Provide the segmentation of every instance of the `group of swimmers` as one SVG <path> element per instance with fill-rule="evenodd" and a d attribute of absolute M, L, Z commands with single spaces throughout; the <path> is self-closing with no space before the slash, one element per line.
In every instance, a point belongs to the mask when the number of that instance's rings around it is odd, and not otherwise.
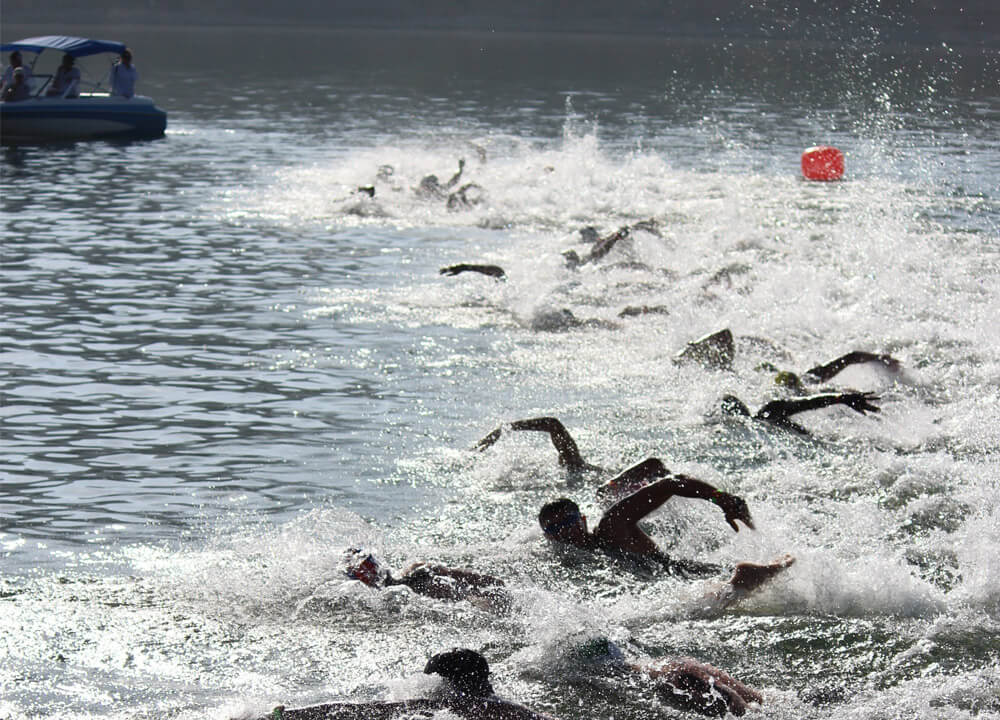
<path fill-rule="evenodd" d="M 595 494 L 607 508 L 592 531 L 576 503 L 564 498 L 545 504 L 537 516 L 544 537 L 550 542 L 629 559 L 648 560 L 667 573 L 688 577 L 711 576 L 723 571 L 720 566 L 695 560 L 670 558 L 639 526 L 639 522 L 674 496 L 704 499 L 718 506 L 728 524 L 738 533 L 741 524 L 753 530 L 752 517 L 744 500 L 692 477 L 671 473 L 658 458 L 649 458 L 613 476 L 598 487 Z M 272 720 L 345 720 L 349 718 L 392 718 L 443 709 L 470 720 L 555 720 L 550 716 L 496 696 L 490 683 L 488 661 L 477 651 L 458 647 L 431 657 L 424 671 L 441 675 L 445 682 L 430 697 L 402 702 L 332 703 L 298 709 L 275 708 Z M 660 700 L 673 707 L 710 716 L 743 715 L 750 704 L 763 702 L 760 694 L 718 668 L 691 658 L 668 659 L 647 666 L 627 660 L 620 648 L 602 637 L 588 644 L 587 655 L 619 670 L 652 680 Z M 403 585 L 418 594 L 444 601 L 466 601 L 492 612 L 507 612 L 513 602 L 502 579 L 469 570 L 422 562 L 409 566 L 397 575 L 367 551 L 353 547 L 345 554 L 343 565 L 346 576 L 374 589 Z M 557 451 L 560 464 L 572 472 L 600 472 L 600 468 L 585 462 L 574 439 L 556 417 L 537 417 L 512 422 L 487 434 L 474 448 L 481 452 L 493 446 L 506 431 L 536 431 L 548 434 Z M 738 563 L 721 596 L 727 604 L 759 587 L 795 562 L 789 555 L 768 564 Z"/>
<path fill-rule="evenodd" d="M 458 185 L 464 172 L 466 162 L 464 158 L 458 161 L 458 169 L 447 182 L 442 183 L 436 174 L 429 174 L 423 177 L 417 187 L 413 189 L 415 196 L 420 200 L 444 201 L 449 211 L 467 210 L 480 204 L 484 198 L 484 190 L 478 183 L 470 182 Z M 381 182 L 390 182 L 396 171 L 391 165 L 383 165 L 378 170 L 376 179 Z M 361 194 L 373 199 L 376 195 L 376 187 L 373 183 L 356 187 L 355 193 Z M 485 162 L 485 152 L 479 148 L 480 158 Z"/>
<path fill-rule="evenodd" d="M 422 672 L 441 676 L 443 683 L 427 697 L 397 702 L 331 703 L 292 709 L 278 705 L 265 720 L 388 720 L 394 718 L 431 717 L 436 711 L 446 710 L 466 720 L 556 720 L 551 715 L 533 710 L 519 703 L 499 697 L 493 690 L 488 662 L 480 652 L 466 648 L 456 648 L 431 656 Z M 673 660 L 651 665 L 641 665 L 624 660 L 615 647 L 603 642 L 596 652 L 613 656 L 621 670 L 630 674 L 651 679 L 658 684 L 658 696 L 671 707 L 722 718 L 729 713 L 742 717 L 750 703 L 762 703 L 760 694 L 724 672 L 710 665 L 687 659 Z"/>
<path fill-rule="evenodd" d="M 592 529 L 576 501 L 563 497 L 542 505 L 536 518 L 547 542 L 635 562 L 671 575 L 688 578 L 716 576 L 723 572 L 722 566 L 694 559 L 670 557 L 638 524 L 674 496 L 701 499 L 716 505 L 733 531 L 755 527 L 745 500 L 690 476 L 671 472 L 659 458 L 650 457 L 621 471 L 597 486 L 596 498 L 605 510 Z M 442 675 L 444 682 L 431 697 L 403 702 L 337 703 L 290 710 L 275 708 L 273 720 L 306 720 L 360 718 L 393 718 L 445 709 L 470 720 L 555 720 L 547 715 L 494 695 L 487 660 L 476 650 L 456 648 L 431 657 L 423 672 Z M 603 663 L 653 681 L 659 699 L 675 708 L 708 716 L 743 715 L 751 704 L 764 702 L 760 694 L 720 669 L 691 658 L 666 659 L 649 666 L 628 661 L 621 650 L 607 639 L 598 638 L 587 651 Z M 753 414 L 741 400 L 727 394 L 721 401 L 726 414 L 749 418 L 804 436 L 809 432 L 789 418 L 795 414 L 841 404 L 862 414 L 879 412 L 877 395 L 863 391 L 807 393 L 807 387 L 828 381 L 847 367 L 868 362 L 896 373 L 901 364 L 890 355 L 854 351 L 798 374 L 767 366 L 790 396 L 768 402 Z M 473 571 L 424 562 L 415 563 L 396 575 L 369 552 L 354 547 L 347 552 L 342 563 L 346 576 L 374 589 L 401 585 L 420 595 L 444 601 L 465 601 L 492 612 L 506 612 L 514 603 L 502 579 Z M 525 431 L 546 433 L 556 450 L 559 464 L 572 474 L 604 474 L 603 469 L 585 461 L 575 440 L 558 418 L 547 416 L 515 420 L 491 431 L 473 449 L 483 452 L 497 443 L 506 432 Z M 727 582 L 711 596 L 718 607 L 728 607 L 794 564 L 794 557 L 786 555 L 767 564 L 743 562 L 735 566 Z M 732 369 L 736 346 L 731 330 L 725 329 L 690 343 L 674 358 L 678 364 L 694 362 L 715 369 Z M 594 235 L 595 248 L 583 258 L 570 257 L 571 268 L 600 259 L 633 229 L 626 227 L 604 238 Z M 462 264 L 442 268 L 441 274 L 456 275 L 469 270 L 504 280 L 504 269 L 494 265 Z M 655 226 L 636 225 L 654 231 Z"/>

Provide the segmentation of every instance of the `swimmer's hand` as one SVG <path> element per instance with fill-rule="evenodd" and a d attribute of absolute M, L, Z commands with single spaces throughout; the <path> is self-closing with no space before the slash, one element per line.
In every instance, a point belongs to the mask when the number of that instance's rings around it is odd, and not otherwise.
<path fill-rule="evenodd" d="M 892 356 L 887 354 L 879 354 L 876 359 L 880 363 L 888 370 L 892 372 L 900 372 L 902 365 L 900 361 Z"/>
<path fill-rule="evenodd" d="M 743 593 L 749 592 L 757 588 L 795 563 L 795 559 L 791 554 L 787 554 L 767 565 L 762 565 L 751 563 L 741 563 L 736 566 L 732 577 L 729 582 L 729 586 L 738 592 L 726 596 L 726 604 L 731 604 Z"/>
<path fill-rule="evenodd" d="M 856 392 L 852 393 L 843 393 L 841 402 L 862 415 L 868 412 L 872 412 L 876 413 L 880 412 L 880 408 L 872 403 L 881 400 L 878 396 L 871 392 Z"/>
<path fill-rule="evenodd" d="M 755 529 L 747 504 L 742 498 L 731 494 L 719 491 L 711 500 L 723 510 L 727 522 L 735 532 L 740 532 L 736 520 L 742 521 L 749 529 Z"/>
<path fill-rule="evenodd" d="M 491 432 L 479 441 L 473 448 L 473 450 L 482 452 L 497 442 L 501 435 L 503 430 L 502 426 Z"/>
<path fill-rule="evenodd" d="M 488 265 L 463 263 L 441 268 L 439 272 L 442 275 L 454 276 L 464 272 L 475 272 L 489 276 L 501 280 L 506 278 L 505 272 L 501 267 L 494 265 Z"/>

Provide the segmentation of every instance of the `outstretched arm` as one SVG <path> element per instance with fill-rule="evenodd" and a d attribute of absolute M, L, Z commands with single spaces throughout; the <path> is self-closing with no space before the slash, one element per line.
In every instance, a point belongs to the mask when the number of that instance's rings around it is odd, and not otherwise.
<path fill-rule="evenodd" d="M 825 364 L 812 368 L 805 373 L 805 378 L 810 381 L 817 382 L 825 382 L 851 365 L 875 362 L 881 363 L 887 369 L 896 373 L 900 368 L 900 362 L 888 354 L 877 354 L 861 351 L 852 351 Z"/>
<path fill-rule="evenodd" d="M 500 437 L 505 426 L 511 430 L 518 430 L 539 431 L 548 433 L 559 455 L 559 464 L 572 469 L 586 469 L 590 467 L 583 459 L 575 442 L 561 422 L 556 417 L 537 417 L 512 422 L 493 431 L 477 443 L 475 449 L 481 451 L 493 445 Z"/>
<path fill-rule="evenodd" d="M 401 702 L 332 703 L 300 708 L 286 709 L 282 706 L 278 706 L 267 716 L 259 720 L 387 720 L 391 718 L 412 717 L 416 714 L 423 717 L 430 717 L 432 712 L 445 708 L 445 703 L 425 698 Z"/>
<path fill-rule="evenodd" d="M 602 258 L 609 253 L 618 242 L 630 235 L 630 228 L 626 226 L 608 236 L 598 241 L 588 254 L 584 262 L 590 262 L 598 260 Z"/>
<path fill-rule="evenodd" d="M 463 272 L 476 272 L 502 280 L 506 278 L 504 270 L 500 267 L 495 265 L 477 264 L 462 263 L 445 267 L 440 269 L 439 273 L 443 275 L 455 276 Z"/>
<path fill-rule="evenodd" d="M 651 482 L 672 475 L 659 458 L 649 458 L 625 470 L 599 487 L 596 492 L 598 498 L 606 499 L 610 496 L 620 496 L 630 495 Z"/>
<path fill-rule="evenodd" d="M 880 412 L 880 408 L 872 403 L 879 401 L 879 397 L 870 392 L 848 392 L 846 393 L 823 393 L 800 398 L 786 399 L 769 402 L 758 411 L 755 416 L 759 419 L 778 424 L 782 424 L 792 415 L 806 411 L 818 409 L 838 404 L 845 405 L 862 414 L 869 412 Z"/>
<path fill-rule="evenodd" d="M 400 579 L 407 585 L 410 581 L 431 583 L 437 578 L 444 578 L 449 579 L 468 587 L 477 589 L 501 587 L 505 584 L 500 578 L 475 572 L 470 570 L 449 567 L 429 563 L 419 562 L 411 565 L 403 572 Z"/>
<path fill-rule="evenodd" d="M 445 189 L 449 189 L 458 183 L 464 170 L 465 160 L 460 158 L 459 163 L 459 167 L 458 171 L 454 174 L 444 186 Z"/>
<path fill-rule="evenodd" d="M 674 475 L 662 479 L 647 486 L 618 502 L 603 517 L 616 524 L 620 523 L 634 525 L 644 517 L 660 507 L 671 497 L 675 495 L 712 501 L 724 511 L 726 521 L 736 532 L 740 531 L 736 521 L 740 520 L 750 528 L 754 527 L 746 502 L 737 496 L 718 490 L 707 483 L 684 475 Z"/>

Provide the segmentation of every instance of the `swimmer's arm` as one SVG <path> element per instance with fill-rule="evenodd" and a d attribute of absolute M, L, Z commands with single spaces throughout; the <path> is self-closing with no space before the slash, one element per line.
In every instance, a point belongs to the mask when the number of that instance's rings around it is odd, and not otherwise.
<path fill-rule="evenodd" d="M 571 469 L 585 469 L 589 467 L 582 458 L 578 446 L 560 421 L 554 417 L 539 417 L 515 421 L 506 426 L 502 426 L 493 431 L 477 443 L 475 449 L 481 451 L 493 445 L 500 437 L 505 427 L 514 430 L 539 431 L 548 433 L 559 455 L 559 464 Z"/>
<path fill-rule="evenodd" d="M 753 524 L 747 505 L 741 498 L 719 490 L 704 482 L 688 476 L 678 474 L 658 481 L 641 489 L 615 504 L 602 518 L 601 525 L 606 520 L 615 524 L 635 525 L 641 519 L 660 507 L 673 495 L 706 500 L 717 504 L 723 511 L 727 522 L 737 533 L 739 529 L 736 521 L 740 520 L 753 530 Z"/>
<path fill-rule="evenodd" d="M 880 412 L 880 408 L 872 403 L 879 400 L 878 396 L 870 392 L 849 392 L 845 393 L 824 393 L 800 398 L 786 399 L 769 402 L 756 413 L 756 418 L 781 425 L 786 423 L 789 416 L 806 411 L 819 409 L 839 404 L 844 405 L 862 414 L 869 412 Z"/>
<path fill-rule="evenodd" d="M 604 497 L 610 494 L 620 492 L 629 487 L 672 475 L 659 458 L 649 458 L 625 470 L 599 487 L 596 493 L 598 497 Z"/>
<path fill-rule="evenodd" d="M 804 373 L 807 379 L 817 382 L 824 382 L 838 374 L 850 365 L 877 362 L 881 364 L 887 369 L 894 372 L 898 371 L 901 365 L 898 360 L 888 354 L 876 354 L 863 351 L 853 351 L 822 365 L 817 366 Z"/>
<path fill-rule="evenodd" d="M 393 718 L 414 717 L 418 712 L 420 717 L 432 717 L 432 713 L 445 707 L 444 703 L 426 698 L 401 702 L 333 703 L 293 709 L 276 708 L 271 714 L 259 720 L 386 720 Z"/>
<path fill-rule="evenodd" d="M 446 577 L 458 580 L 474 588 L 482 588 L 495 587 L 505 585 L 501 579 L 469 570 L 448 567 L 440 565 L 418 563 L 408 568 L 406 572 L 426 567 L 435 577 Z"/>
<path fill-rule="evenodd" d="M 506 278 L 504 270 L 500 267 L 496 265 L 462 263 L 441 268 L 439 273 L 443 275 L 455 276 L 463 272 L 477 272 L 501 280 Z"/>
<path fill-rule="evenodd" d="M 452 702 L 449 707 L 451 711 L 463 718 L 483 720 L 556 720 L 553 716 L 535 711 L 517 703 L 492 696 L 486 699 L 460 699 Z"/>
<path fill-rule="evenodd" d="M 627 226 L 621 228 L 614 233 L 600 240 L 591 250 L 586 259 L 587 262 L 599 260 L 609 253 L 617 243 L 619 241 L 629 236 L 630 231 Z"/>
<path fill-rule="evenodd" d="M 444 188 L 449 189 L 458 183 L 464 169 L 465 161 L 464 159 L 459 159 L 459 168 L 455 175 L 445 184 Z"/>

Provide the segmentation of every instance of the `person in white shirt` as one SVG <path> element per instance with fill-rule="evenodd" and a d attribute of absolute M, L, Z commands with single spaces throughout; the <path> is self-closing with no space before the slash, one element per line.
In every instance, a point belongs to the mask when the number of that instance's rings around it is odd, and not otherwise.
<path fill-rule="evenodd" d="M 112 67 L 110 78 L 111 86 L 110 94 L 114 96 L 119 96 L 127 98 L 132 98 L 135 93 L 135 87 L 138 77 L 138 72 L 136 68 L 132 63 L 132 55 L 130 50 L 127 48 L 122 51 L 119 62 Z"/>

